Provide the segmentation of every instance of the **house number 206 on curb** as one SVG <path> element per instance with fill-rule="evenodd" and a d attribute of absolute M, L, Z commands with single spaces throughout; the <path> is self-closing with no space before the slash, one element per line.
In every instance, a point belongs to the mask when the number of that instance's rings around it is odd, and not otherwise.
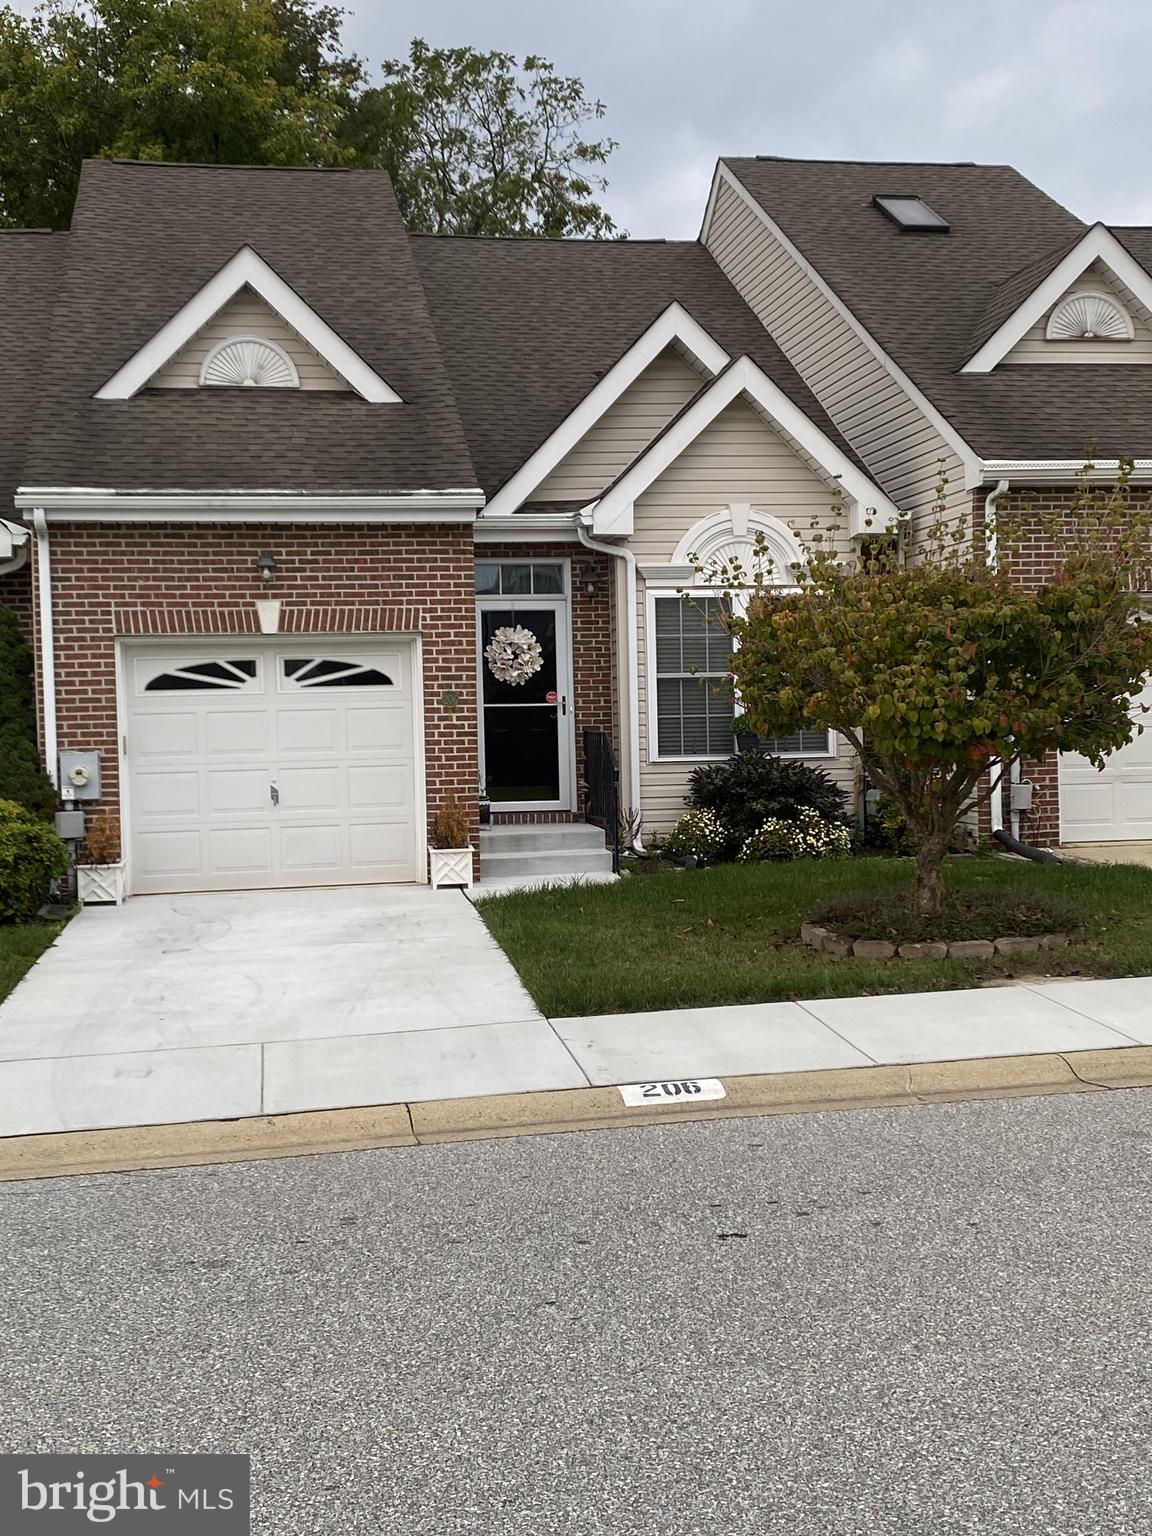
<path fill-rule="evenodd" d="M 619 1086 L 619 1090 L 625 1105 L 641 1107 L 672 1102 L 684 1103 L 707 1099 L 721 1099 L 726 1096 L 723 1084 L 718 1079 L 682 1079 Z"/>

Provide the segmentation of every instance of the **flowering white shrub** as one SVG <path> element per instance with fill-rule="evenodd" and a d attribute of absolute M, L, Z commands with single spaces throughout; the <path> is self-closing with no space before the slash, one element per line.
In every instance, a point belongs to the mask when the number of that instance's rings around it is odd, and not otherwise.
<path fill-rule="evenodd" d="M 851 848 L 849 830 L 842 824 L 829 821 L 809 807 L 798 809 L 793 819 L 771 818 L 765 821 L 760 828 L 745 840 L 738 857 L 741 862 L 846 856 Z"/>
<path fill-rule="evenodd" d="M 692 855 L 707 862 L 720 858 L 727 841 L 727 831 L 716 815 L 706 810 L 690 810 L 681 817 L 667 837 L 664 845 L 667 851 L 679 856 Z"/>

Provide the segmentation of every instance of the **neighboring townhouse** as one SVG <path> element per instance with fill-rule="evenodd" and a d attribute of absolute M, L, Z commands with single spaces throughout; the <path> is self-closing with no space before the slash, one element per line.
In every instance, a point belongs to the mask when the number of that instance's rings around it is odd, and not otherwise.
<path fill-rule="evenodd" d="M 1152 232 L 1089 230 L 1008 168 L 734 160 L 720 163 L 700 242 L 550 242 L 408 235 L 383 173 L 88 162 L 69 235 L 0 232 L 0 292 L 11 346 L 1 358 L 0 599 L 13 604 L 35 644 L 44 753 L 98 751 L 101 809 L 117 818 L 133 893 L 425 879 L 428 819 L 453 794 L 476 820 L 482 790 L 493 806 L 480 865 L 484 877 L 599 869 L 609 860 L 600 831 L 579 825 L 588 810 L 588 752 L 617 755 L 621 803 L 661 830 L 679 815 L 691 769 L 733 750 L 728 641 L 697 563 L 748 555 L 762 537 L 782 574 L 802 555 L 798 533 L 835 527 L 845 559 L 908 512 L 920 530 L 940 497 L 978 529 L 988 495 L 1029 486 L 1064 497 L 1089 436 L 1106 456 L 1147 454 L 1152 352 Z M 1037 765 L 1037 812 L 1024 835 L 1119 838 L 1152 835 L 1152 766 L 1139 741 L 1098 776 L 1074 762 Z M 773 748 L 824 767 L 857 798 L 858 768 L 835 734 L 800 729 Z M 493 660 L 497 631 L 521 628 L 537 646 L 521 681 Z M 911 233 L 897 218 L 937 219 L 933 234 Z"/>

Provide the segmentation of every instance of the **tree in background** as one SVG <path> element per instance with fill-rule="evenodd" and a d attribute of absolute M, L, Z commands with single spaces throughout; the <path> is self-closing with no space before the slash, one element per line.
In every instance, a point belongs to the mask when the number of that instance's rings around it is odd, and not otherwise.
<path fill-rule="evenodd" d="M 14 614 L 0 604 L 0 801 L 15 802 L 40 816 L 51 817 L 57 805 L 57 791 L 41 768 L 37 745 L 32 656 Z"/>
<path fill-rule="evenodd" d="M 910 566 L 893 545 L 867 561 L 839 563 L 828 539 L 811 542 L 803 569 L 774 576 L 764 555 L 747 571 L 720 566 L 703 573 L 713 583 L 746 589 L 745 613 L 730 620 L 736 640 L 732 666 L 743 708 L 758 733 L 776 737 L 803 727 L 836 730 L 857 750 L 871 781 L 898 806 L 916 846 L 916 910 L 925 917 L 941 910 L 943 862 L 959 820 L 991 789 L 988 768 L 1056 752 L 1077 751 L 1096 765 L 1143 728 L 1130 712 L 1152 666 L 1152 625 L 1143 618 L 1136 574 L 1148 561 L 1152 513 L 1129 493 L 1130 463 L 1114 487 L 1094 488 L 1088 466 L 1072 505 L 1036 514 L 1025 502 L 998 515 L 996 568 L 943 523 Z M 1032 589 L 1014 579 L 1014 564 L 1028 543 L 1071 551 L 1043 584 Z"/>
<path fill-rule="evenodd" d="M 595 200 L 608 186 L 600 170 L 616 146 L 610 138 L 590 142 L 579 136 L 585 123 L 604 117 L 604 103 L 590 100 L 580 79 L 558 75 L 550 61 L 527 55 L 521 69 L 511 54 L 466 48 L 435 49 L 415 39 L 407 59 L 384 62 L 385 84 L 363 90 L 353 105 L 345 130 L 360 164 L 380 165 L 389 171 L 409 227 L 444 234 L 605 237 L 616 233 L 612 219 Z"/>
<path fill-rule="evenodd" d="M 412 229 L 482 234 L 606 235 L 615 227 L 595 199 L 606 185 L 599 171 L 615 146 L 611 140 L 584 141 L 580 129 L 605 111 L 578 80 L 561 77 L 545 59 L 526 57 L 522 70 L 511 55 L 468 48 L 434 49 L 416 39 L 406 60 L 386 61 L 381 84 L 370 84 L 363 61 L 342 48 L 343 9 L 313 0 L 46 0 L 30 19 L 0 5 L 0 222 L 13 227 L 68 227 L 83 158 L 104 156 L 233 164 L 384 167 L 393 177 L 402 213 Z"/>

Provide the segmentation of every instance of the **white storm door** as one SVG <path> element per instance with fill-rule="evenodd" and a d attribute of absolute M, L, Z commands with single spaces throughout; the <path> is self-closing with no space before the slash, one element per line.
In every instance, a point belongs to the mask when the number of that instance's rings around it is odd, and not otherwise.
<path fill-rule="evenodd" d="M 1061 754 L 1059 765 L 1061 840 L 1069 842 L 1152 841 L 1152 714 L 1142 714 L 1140 706 L 1152 706 L 1152 682 L 1133 700 L 1133 719 L 1145 729 L 1126 746 L 1109 755 L 1100 771 L 1078 753 Z"/>
<path fill-rule="evenodd" d="M 274 647 L 243 637 L 173 648 L 128 651 L 126 746 L 131 890 L 138 893 L 402 881 L 422 879 L 417 832 L 412 643 L 404 641 L 345 644 L 324 636 Z"/>

